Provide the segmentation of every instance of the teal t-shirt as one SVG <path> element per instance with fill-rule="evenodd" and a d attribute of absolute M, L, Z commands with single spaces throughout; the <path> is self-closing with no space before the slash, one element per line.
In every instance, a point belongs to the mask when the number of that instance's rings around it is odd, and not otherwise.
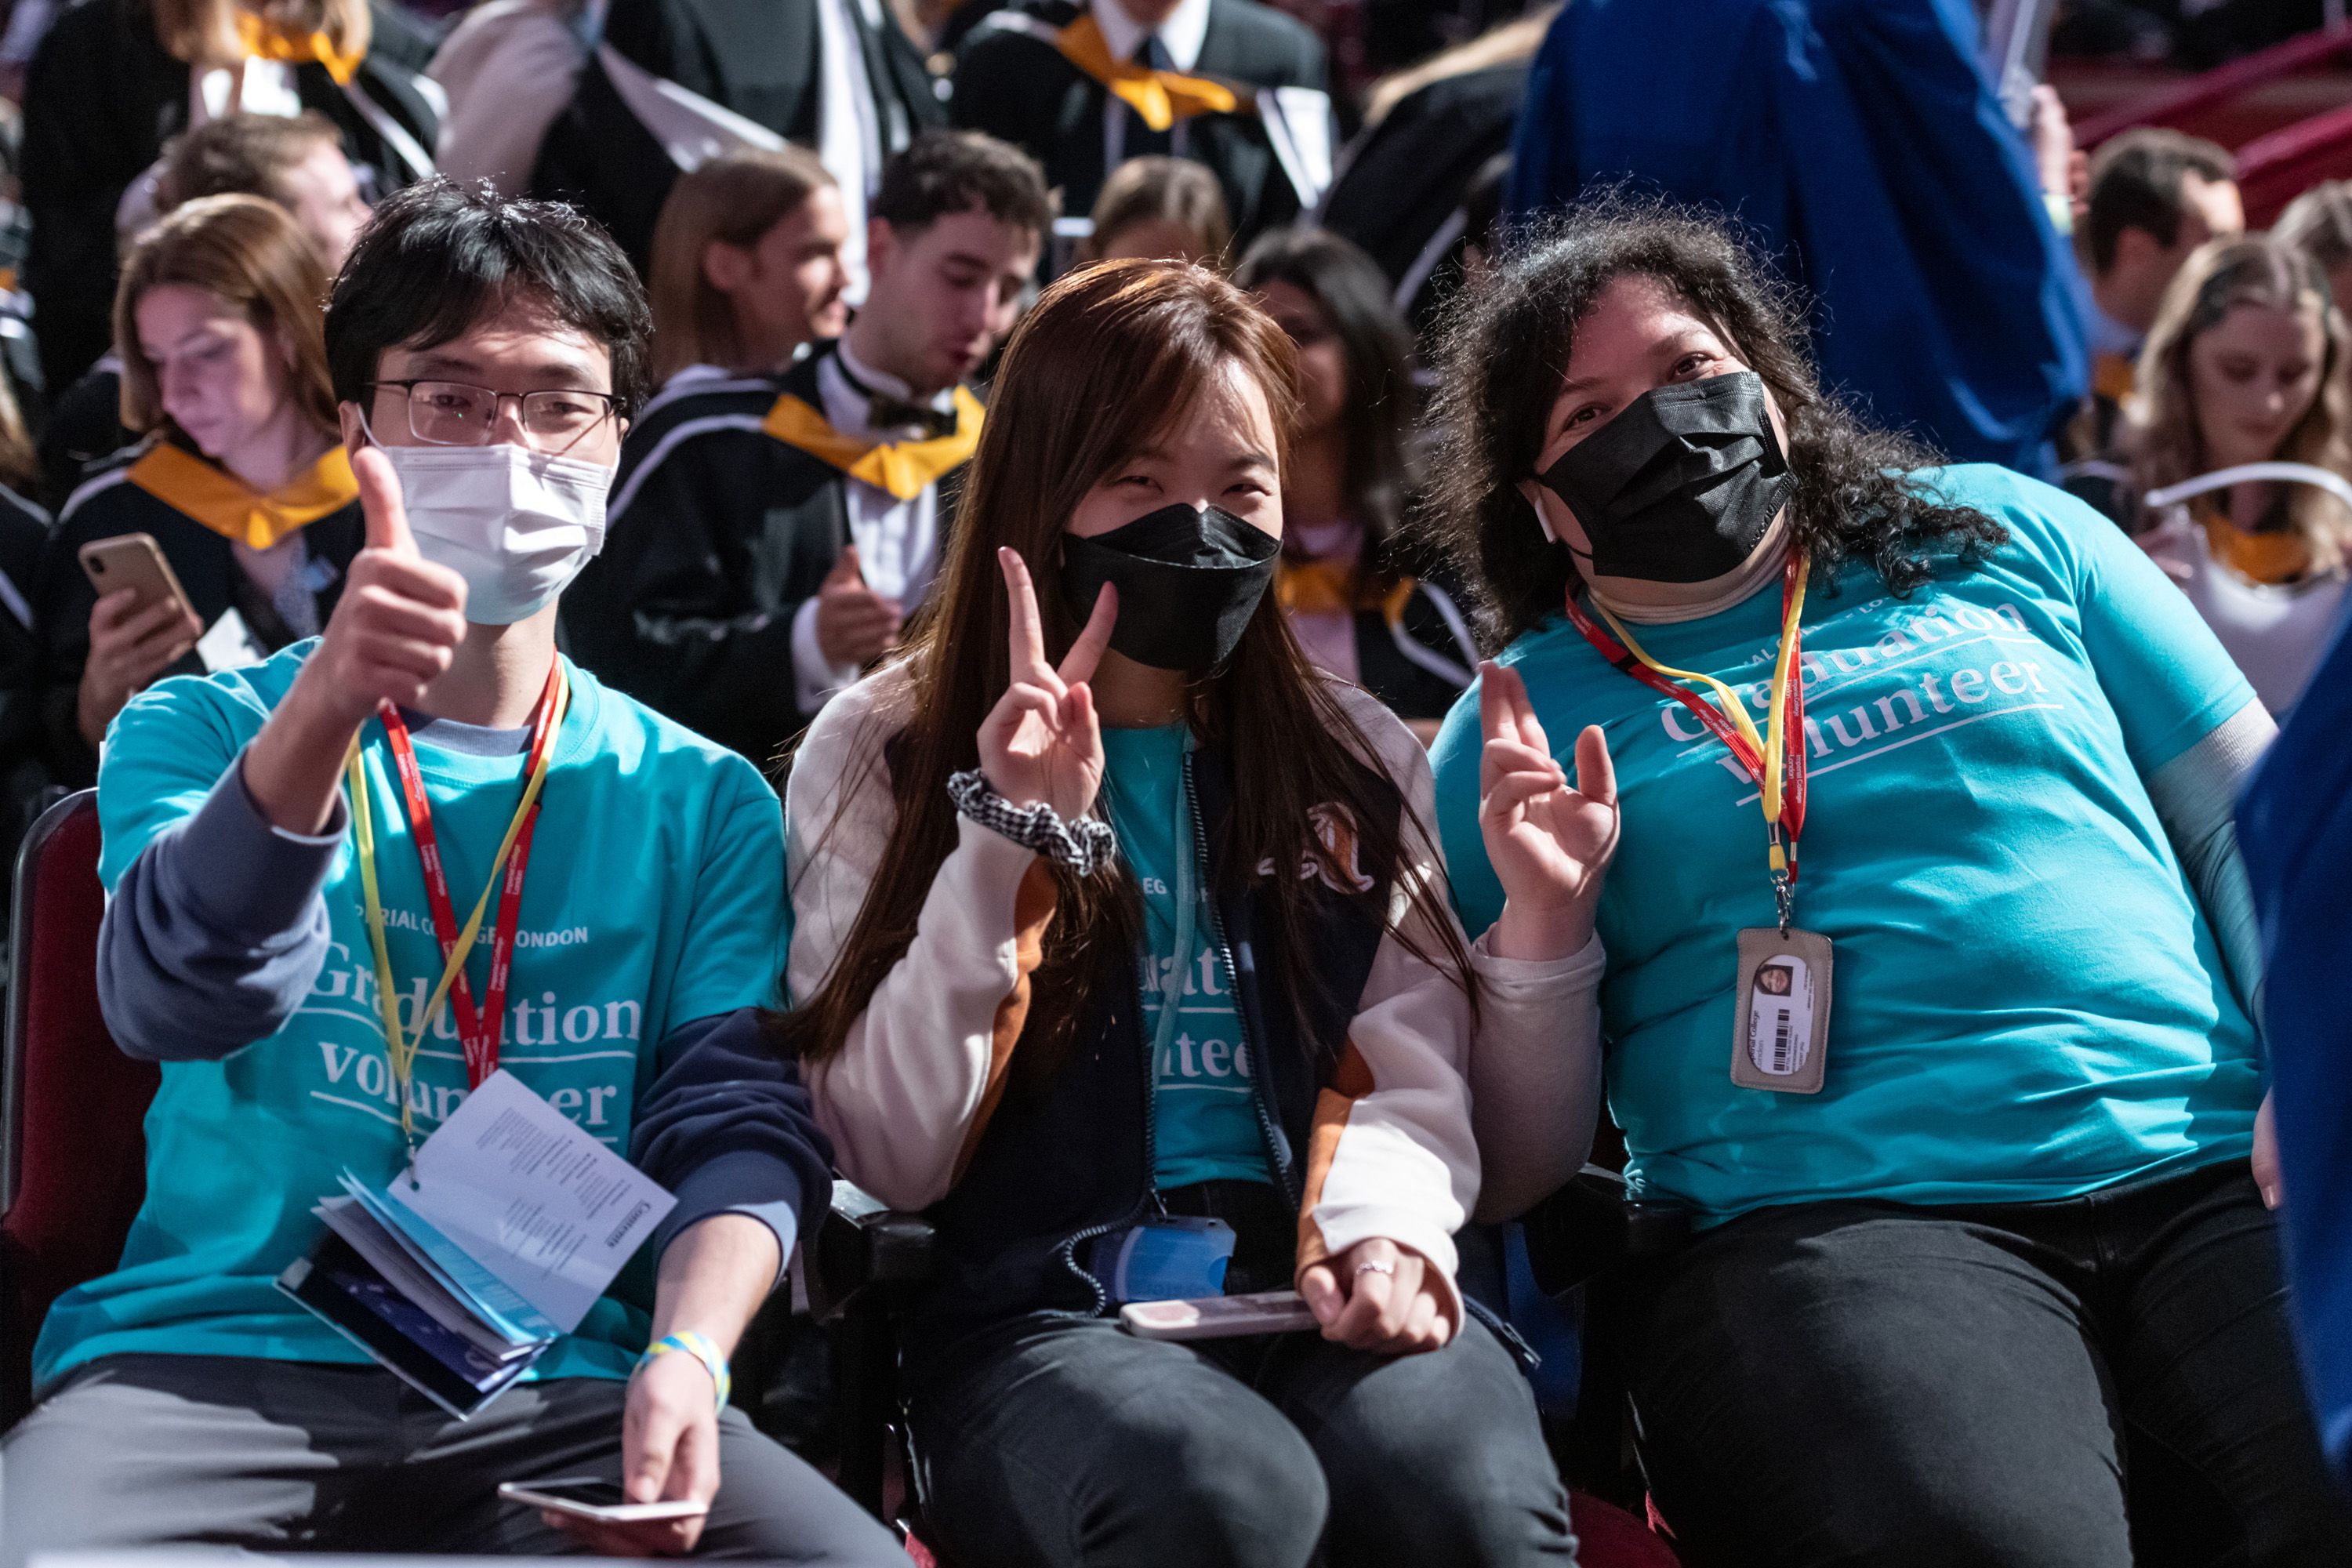
<path fill-rule="evenodd" d="M 610 1147 L 626 1154 L 635 1103 L 655 1072 L 656 1046 L 677 1025 L 770 1000 L 782 967 L 782 836 L 778 799 L 752 765 L 644 708 L 567 662 L 572 703 L 554 746 L 521 900 L 502 1039 L 501 1065 Z M 166 1064 L 146 1124 L 148 1189 L 117 1271 L 66 1294 L 54 1307 L 37 1343 L 35 1374 L 42 1382 L 97 1356 L 132 1352 L 217 1354 L 315 1363 L 360 1363 L 362 1353 L 274 1289 L 273 1280 L 321 1234 L 311 1209 L 346 1166 L 381 1186 L 404 1160 L 354 853 L 348 833 L 322 891 L 331 947 L 306 1003 L 279 1031 L 220 1060 Z M 152 837 L 193 814 L 283 696 L 312 642 L 244 671 L 163 681 L 126 708 L 112 729 L 100 772 L 101 879 L 110 889 Z M 524 757 L 464 755 L 419 742 L 419 760 L 460 919 L 478 891 L 521 792 Z M 419 865 L 381 725 L 364 730 L 390 959 L 410 1025 L 441 964 Z M 536 1366 L 535 1376 L 626 1375 L 646 1340 L 653 1259 L 642 1252 L 604 1300 Z M 419 1049 L 411 1097 L 418 1135 L 427 1137 L 467 1092 L 462 1051 L 446 1005 Z M 481 942 L 468 962 L 473 995 L 483 996 L 490 943 Z"/>
<path fill-rule="evenodd" d="M 1154 1181 L 1162 1191 L 1213 1179 L 1270 1180 L 1255 1100 L 1253 1064 L 1214 944 L 1205 888 L 1198 889 L 1190 951 L 1177 952 L 1180 857 L 1190 852 L 1192 828 L 1182 777 L 1188 734 L 1184 725 L 1104 730 L 1106 770 L 1104 795 L 1121 851 L 1142 889 L 1149 947 L 1139 973 L 1146 1043 L 1157 1041 L 1173 978 L 1181 972 L 1182 987 L 1171 1036 L 1153 1060 Z"/>
<path fill-rule="evenodd" d="M 1926 471 L 1919 478 L 2006 524 L 2011 539 L 1976 571 L 1948 575 L 1898 601 L 1864 565 L 1846 569 L 1833 595 L 1815 588 L 1802 614 L 1810 797 L 1794 920 L 1835 942 L 1825 1088 L 1815 1097 L 1736 1087 L 1730 1081 L 1736 931 L 1774 922 L 1757 787 L 1684 708 L 1609 667 L 1561 616 L 1518 637 L 1501 658 L 1521 672 L 1554 752 L 1570 767 L 1580 730 L 1601 724 L 1617 764 L 1623 834 L 1598 911 L 1609 963 L 1601 994 L 1610 1107 L 1627 1137 L 1633 1185 L 1721 1218 L 1764 1205 L 1864 1196 L 1926 1204 L 2046 1200 L 2247 1152 L 2263 1087 L 2257 1039 L 2142 781 L 2255 699 L 2224 651 L 2181 595 L 2111 522 L 2060 491 L 1990 465 Z M 1769 591 L 1704 620 L 1635 629 L 1653 658 L 1723 679 L 1764 725 L 1780 596 Z M 1434 752 L 1441 833 L 1466 929 L 1483 931 L 1504 901 L 1476 827 L 1480 736 L 1475 689 L 1451 713 Z"/>

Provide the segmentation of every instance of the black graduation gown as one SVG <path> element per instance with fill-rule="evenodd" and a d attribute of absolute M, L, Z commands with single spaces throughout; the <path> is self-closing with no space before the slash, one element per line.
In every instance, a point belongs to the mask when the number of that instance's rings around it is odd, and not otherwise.
<path fill-rule="evenodd" d="M 121 374 L 119 362 L 110 353 L 53 400 L 37 444 L 43 487 L 42 502 L 55 511 L 62 509 L 89 466 L 131 444 L 136 438 L 121 422 Z"/>
<path fill-rule="evenodd" d="M 1418 579 L 1394 622 L 1379 607 L 1361 610 L 1355 616 L 1358 683 L 1404 720 L 1442 720 L 1475 677 L 1476 657 L 1466 624 L 1454 595 L 1429 579 Z"/>
<path fill-rule="evenodd" d="M 144 446 L 125 449 L 95 468 L 63 511 L 40 572 L 35 605 L 37 631 L 45 651 L 43 721 L 58 781 L 76 787 L 95 782 L 97 756 L 81 737 L 77 720 L 79 687 L 89 653 L 89 619 L 97 596 L 78 558 L 84 543 L 137 531 L 153 536 L 198 616 L 207 628 L 230 607 L 237 607 L 257 639 L 281 647 L 286 639 L 270 637 L 274 617 L 255 605 L 259 595 L 234 555 L 231 542 L 121 476 L 144 451 Z M 321 626 L 338 600 L 351 563 L 364 544 L 365 524 L 356 500 L 301 530 L 316 576 L 313 600 Z M 166 675 L 205 673 L 194 651 L 165 671 Z"/>
<path fill-rule="evenodd" d="M 956 125 L 985 132 L 1022 147 L 1043 164 L 1049 186 L 1060 187 L 1066 214 L 1088 214 L 1105 180 L 1103 112 L 1107 91 L 1045 41 L 985 19 L 968 35 L 958 52 L 950 111 Z M 1294 86 L 1323 90 L 1327 82 L 1324 46 L 1296 18 L 1254 0 L 1213 0 L 1202 51 L 1190 74 L 1264 87 Z M 1240 245 L 1297 216 L 1301 205 L 1260 123 L 1253 115 L 1209 114 L 1188 120 L 1189 155 L 1218 174 Z M 1082 7 L 1059 0 L 1024 0 L 1009 7 L 1059 29 L 1077 19 Z M 1129 129 L 1131 153 L 1139 121 Z"/>
<path fill-rule="evenodd" d="M 737 378 L 660 399 L 633 427 L 623 447 L 605 544 L 563 597 L 562 626 L 570 656 L 599 679 L 764 767 L 814 716 L 798 706 L 791 648 L 792 623 L 802 604 L 816 593 L 850 540 L 845 476 L 830 465 L 764 433 L 760 426 L 781 394 L 789 393 L 822 410 L 816 371 L 822 351 L 779 376 Z M 963 468 L 939 481 L 942 545 Z"/>
<path fill-rule="evenodd" d="M 818 143 L 820 51 L 816 0 L 614 0 L 604 38 L 635 65 L 812 149 Z M 570 200 L 598 219 L 643 273 L 648 269 L 654 224 L 678 172 L 659 142 L 627 108 L 593 57 L 584 66 L 573 100 L 550 127 L 530 181 L 533 194 Z M 877 33 L 866 28 L 861 6 L 852 0 L 847 8 L 861 35 L 869 80 L 875 86 L 884 155 L 901 150 L 917 131 L 945 124 L 947 116 L 924 61 L 885 9 L 886 25 Z"/>
<path fill-rule="evenodd" d="M 67 387 L 108 348 L 116 274 L 114 215 L 125 188 L 158 159 L 164 142 L 186 128 L 191 68 L 164 51 L 144 0 L 79 0 L 58 17 L 30 63 L 24 102 L 23 188 L 34 226 L 25 282 L 34 298 L 46 384 L 53 390 Z M 372 4 L 373 42 L 352 83 L 429 153 L 437 138 L 437 115 L 415 82 L 430 59 L 430 40 L 396 8 Z M 373 171 L 380 190 L 396 189 L 418 174 L 319 64 L 302 64 L 293 70 L 299 98 L 339 127 L 352 163 Z"/>
<path fill-rule="evenodd" d="M 11 867 L 22 835 L 38 808 L 42 793 L 50 782 L 41 736 L 40 647 L 33 626 L 18 611 L 30 611 L 50 530 L 49 513 L 12 491 L 0 487 L 0 576 L 5 577 L 9 601 L 0 610 L 0 854 Z M 5 930 L 6 913 L 0 910 L 0 930 Z"/>
<path fill-rule="evenodd" d="M 1465 192 L 1490 159 L 1508 152 L 1519 106 L 1526 94 L 1531 63 L 1522 60 L 1441 79 L 1408 94 L 1349 149 L 1322 213 L 1323 226 L 1360 245 L 1379 263 L 1393 287 L 1402 283 L 1441 228 L 1458 226 Z M 1459 271 L 1466 235 L 1458 232 L 1433 266 L 1430 267 L 1403 304 L 1416 329 L 1424 328 Z"/>

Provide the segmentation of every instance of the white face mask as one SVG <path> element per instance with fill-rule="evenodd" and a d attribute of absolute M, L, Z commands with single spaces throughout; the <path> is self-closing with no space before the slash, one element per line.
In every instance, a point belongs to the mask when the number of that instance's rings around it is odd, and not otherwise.
<path fill-rule="evenodd" d="M 400 480 L 409 524 L 422 557 L 457 572 L 467 583 L 467 619 L 477 624 L 498 625 L 522 621 L 554 601 L 604 542 L 606 497 L 615 468 L 604 465 L 533 451 L 509 443 L 480 447 L 380 446 Z"/>

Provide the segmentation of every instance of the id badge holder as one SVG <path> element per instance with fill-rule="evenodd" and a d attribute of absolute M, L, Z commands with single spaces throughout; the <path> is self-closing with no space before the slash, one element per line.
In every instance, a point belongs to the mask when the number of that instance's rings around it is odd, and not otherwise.
<path fill-rule="evenodd" d="M 1092 1244 L 1089 1270 L 1114 1303 L 1196 1299 L 1223 1295 L 1225 1273 L 1238 1240 L 1229 1224 L 1213 1217 L 1160 1216 L 1099 1238 Z"/>
<path fill-rule="evenodd" d="M 1801 929 L 1748 928 L 1738 931 L 1738 982 L 1735 992 L 1731 1080 L 1739 1087 L 1790 1093 L 1817 1094 L 1823 1087 L 1828 1025 L 1832 1000 L 1832 947 L 1828 938 Z"/>

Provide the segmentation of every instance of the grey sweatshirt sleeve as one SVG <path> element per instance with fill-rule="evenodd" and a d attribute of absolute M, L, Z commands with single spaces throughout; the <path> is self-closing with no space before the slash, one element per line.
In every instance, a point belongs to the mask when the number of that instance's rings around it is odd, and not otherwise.
<path fill-rule="evenodd" d="M 2277 733 L 2276 723 L 2259 701 L 2251 701 L 2180 755 L 2157 770 L 2146 782 L 2154 805 L 2207 915 L 2241 1002 L 2260 1026 L 2263 973 L 2261 934 L 2250 887 L 2235 836 L 2234 806 L 2248 777 Z"/>
<path fill-rule="evenodd" d="M 100 932 L 97 977 L 101 1011 L 116 1042 L 131 1057 L 153 1062 L 217 1059 L 278 1032 L 312 988 L 329 953 L 329 918 L 320 892 L 347 827 L 340 798 L 330 831 L 318 837 L 291 834 L 269 823 L 243 782 L 241 752 L 194 815 L 156 835 L 123 872 L 109 902 Z"/>

